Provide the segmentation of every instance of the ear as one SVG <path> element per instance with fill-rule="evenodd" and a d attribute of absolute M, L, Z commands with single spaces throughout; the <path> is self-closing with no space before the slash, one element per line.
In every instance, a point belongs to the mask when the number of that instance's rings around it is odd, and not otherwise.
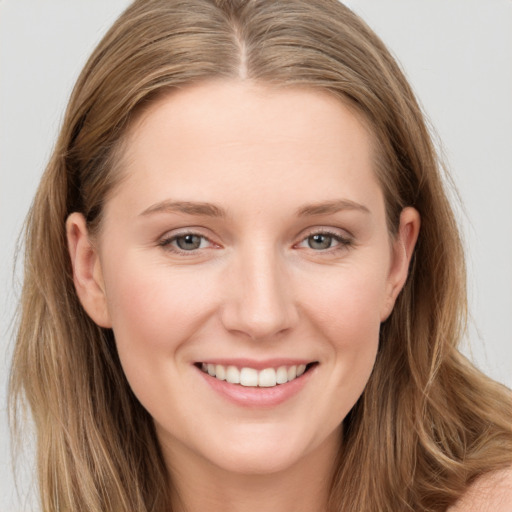
<path fill-rule="evenodd" d="M 97 251 L 90 238 L 84 216 L 80 213 L 74 212 L 68 216 L 66 223 L 66 229 L 68 245 L 73 271 L 73 278 L 76 291 L 82 305 L 93 321 L 101 327 L 110 328 L 111 322 L 108 310 L 100 259 Z"/>
<path fill-rule="evenodd" d="M 386 299 L 381 316 L 381 322 L 385 321 L 391 313 L 397 297 L 405 284 L 408 274 L 409 267 L 419 233 L 421 222 L 420 216 L 417 210 L 411 207 L 407 207 L 402 210 L 400 217 L 400 223 L 397 235 L 392 242 L 392 257 L 390 269 L 387 282 Z"/>

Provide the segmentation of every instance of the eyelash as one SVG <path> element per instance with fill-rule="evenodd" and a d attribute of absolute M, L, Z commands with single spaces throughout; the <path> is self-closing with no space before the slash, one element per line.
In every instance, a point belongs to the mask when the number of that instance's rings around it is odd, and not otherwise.
<path fill-rule="evenodd" d="M 316 250 L 311 247 L 303 247 L 319 253 L 333 253 L 350 248 L 353 244 L 353 240 L 349 237 L 343 236 L 336 232 L 324 229 L 321 229 L 317 231 L 312 231 L 297 244 L 294 244 L 294 247 L 299 247 L 313 237 L 318 236 L 324 236 L 329 237 L 336 242 L 335 246 L 322 249 Z M 189 250 L 180 249 L 176 244 L 179 239 L 187 237 L 199 237 L 201 240 L 200 244 L 202 245 L 204 241 L 210 244 L 216 245 L 207 237 L 199 233 L 190 231 L 188 232 L 184 232 L 167 237 L 164 238 L 158 242 L 158 246 L 180 255 L 195 255 L 200 250 L 206 248 L 201 246 L 195 249 Z"/>
<path fill-rule="evenodd" d="M 158 245 L 163 248 L 177 254 L 188 256 L 189 255 L 194 255 L 200 250 L 205 248 L 201 247 L 191 250 L 184 250 L 173 244 L 179 239 L 191 236 L 194 237 L 199 237 L 201 240 L 201 246 L 205 240 L 210 244 L 216 245 L 208 238 L 202 234 L 190 231 L 188 231 L 166 237 L 159 241 Z"/>
<path fill-rule="evenodd" d="M 349 248 L 353 245 L 353 240 L 351 237 L 343 236 L 340 233 L 326 229 L 321 229 L 317 230 L 313 230 L 295 246 L 299 246 L 305 243 L 307 244 L 309 239 L 316 236 L 323 236 L 330 237 L 333 241 L 337 242 L 337 245 L 325 249 L 315 250 L 311 247 L 304 247 L 319 253 L 336 253 L 339 251 L 345 250 Z"/>

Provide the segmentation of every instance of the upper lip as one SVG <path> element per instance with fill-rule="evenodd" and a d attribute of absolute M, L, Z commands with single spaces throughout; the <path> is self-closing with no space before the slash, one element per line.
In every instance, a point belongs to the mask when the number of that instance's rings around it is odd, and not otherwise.
<path fill-rule="evenodd" d="M 196 364 L 218 364 L 224 366 L 234 366 L 238 368 L 245 368 L 243 367 L 252 368 L 258 370 L 262 370 L 268 368 L 278 368 L 282 366 L 306 365 L 317 361 L 311 359 L 293 358 L 275 358 L 263 360 L 258 360 L 246 358 L 208 358 L 196 362 Z"/>

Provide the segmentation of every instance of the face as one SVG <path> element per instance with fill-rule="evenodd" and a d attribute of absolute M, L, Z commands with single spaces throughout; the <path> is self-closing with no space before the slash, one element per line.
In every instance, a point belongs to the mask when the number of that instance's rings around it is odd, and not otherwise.
<path fill-rule="evenodd" d="M 380 324 L 389 314 L 405 278 L 419 222 L 413 209 L 404 210 L 398 235 L 392 239 L 387 230 L 383 194 L 374 174 L 372 137 L 359 118 L 343 103 L 326 93 L 296 88 L 274 89 L 241 82 L 216 82 L 188 87 L 159 100 L 141 115 L 129 131 L 122 167 L 123 180 L 105 206 L 102 230 L 92 246 L 80 216 L 74 213 L 68 221 L 68 232 L 78 294 L 90 315 L 99 324 L 113 329 L 124 372 L 136 396 L 153 417 L 166 456 L 194 458 L 211 466 L 242 473 L 262 473 L 284 470 L 319 453 L 336 453 L 343 419 L 359 398 L 370 375 L 376 357 Z"/>

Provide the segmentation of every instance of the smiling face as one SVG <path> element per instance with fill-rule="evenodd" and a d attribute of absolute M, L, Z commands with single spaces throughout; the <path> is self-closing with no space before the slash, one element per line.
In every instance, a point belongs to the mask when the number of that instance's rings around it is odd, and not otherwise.
<path fill-rule="evenodd" d="M 359 398 L 370 375 L 377 352 L 380 323 L 387 317 L 404 280 L 419 226 L 418 214 L 410 208 L 403 211 L 398 236 L 392 239 L 387 231 L 384 198 L 373 170 L 372 137 L 357 116 L 339 100 L 325 93 L 296 88 L 274 89 L 242 82 L 215 82 L 189 87 L 158 100 L 134 123 L 128 134 L 122 168 L 124 178 L 106 205 L 99 238 L 91 246 L 82 217 L 74 213 L 68 220 L 68 235 L 77 291 L 88 313 L 99 324 L 113 329 L 123 369 L 136 396 L 154 419 L 163 450 L 171 465 L 179 459 L 242 473 L 261 473 L 285 470 L 304 460 L 326 463 L 338 449 L 342 420 Z"/>

